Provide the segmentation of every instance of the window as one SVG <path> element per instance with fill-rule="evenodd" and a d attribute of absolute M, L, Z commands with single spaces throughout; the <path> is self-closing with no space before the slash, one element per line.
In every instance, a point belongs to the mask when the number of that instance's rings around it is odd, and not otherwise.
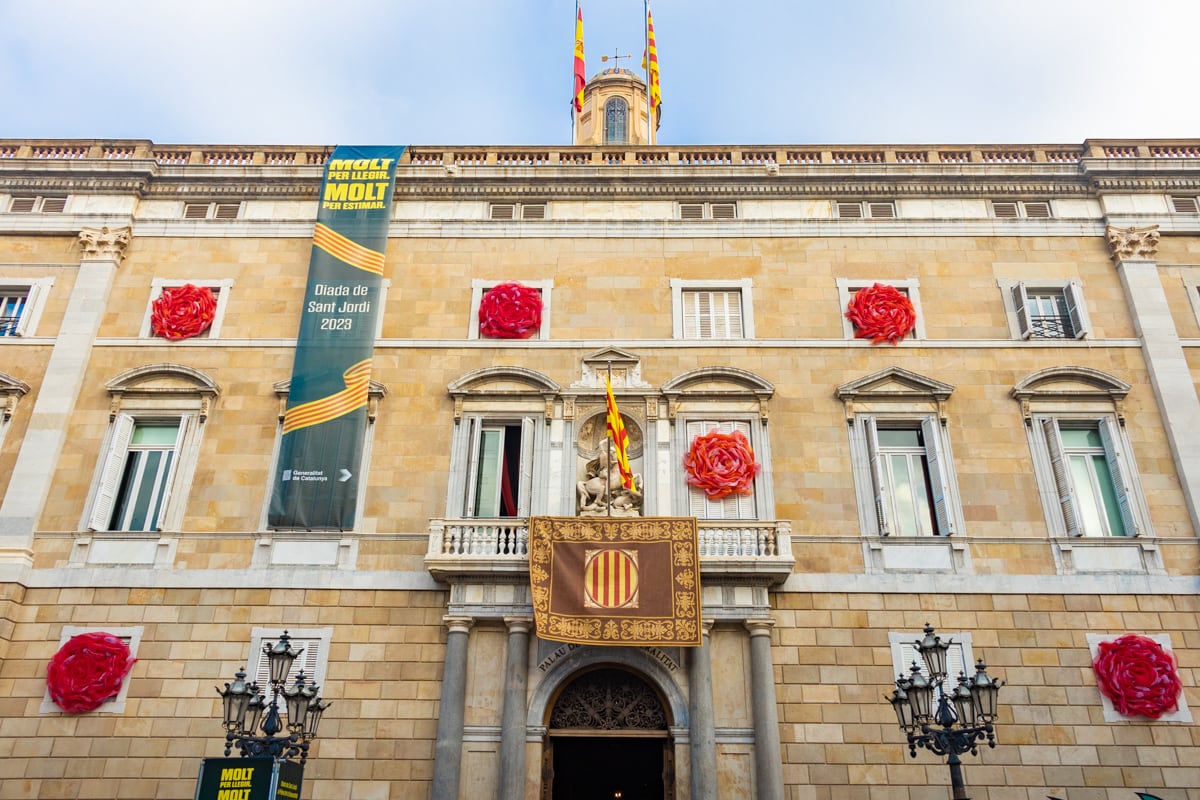
<path fill-rule="evenodd" d="M 688 514 L 699 519 L 754 519 L 758 517 L 753 486 L 750 494 L 732 494 L 724 498 L 714 500 L 708 497 L 701 489 L 687 485 L 688 503 Z M 724 434 L 739 432 L 749 441 L 757 456 L 761 448 L 754 446 L 752 426 L 749 421 L 727 421 L 688 421 L 684 423 L 685 441 L 682 452 L 687 452 L 695 438 L 715 431 Z"/>
<path fill-rule="evenodd" d="M 754 338 L 752 295 L 752 281 L 748 279 L 715 284 L 706 282 L 671 279 L 673 315 L 673 333 L 675 339 L 707 339 L 720 340 Z"/>
<path fill-rule="evenodd" d="M 1002 280 L 1001 287 L 1007 287 L 1008 301 L 1013 317 L 1017 338 L 1081 339 L 1088 335 L 1090 326 L 1080 284 L 1074 281 L 1049 285 L 1027 284 L 1023 281 L 1007 282 Z"/>
<path fill-rule="evenodd" d="M 1196 197 L 1171 196 L 1169 199 L 1172 213 L 1196 213 L 1200 212 L 1200 203 Z"/>
<path fill-rule="evenodd" d="M 1138 536 L 1139 530 L 1132 508 L 1132 492 L 1126 480 L 1119 434 L 1111 417 L 1089 420 L 1035 416 L 1036 427 L 1040 429 L 1050 463 L 1065 531 L 1068 536 Z"/>
<path fill-rule="evenodd" d="M 1156 565 L 1146 559 L 1157 557 L 1153 543 L 1144 540 L 1150 535 L 1150 523 L 1130 445 L 1121 418 L 1129 384 L 1098 371 L 1082 367 L 1054 367 L 1034 373 L 1017 384 L 1011 394 L 1020 404 L 1030 445 L 1034 473 L 1052 537 L 1110 541 L 1130 537 L 1144 537 L 1129 558 L 1137 561 L 1133 568 L 1152 569 Z M 1098 563 L 1087 569 L 1116 569 Z"/>
<path fill-rule="evenodd" d="M 490 204 L 489 209 L 489 219 L 496 220 L 541 220 L 546 218 L 546 203 L 523 204 L 509 203 L 507 204 Z"/>
<path fill-rule="evenodd" d="M 838 289 L 840 313 L 844 338 L 855 339 L 854 324 L 844 315 L 855 292 L 878 283 L 892 286 L 909 298 L 914 308 L 916 319 L 913 329 L 907 338 L 912 339 L 926 339 L 925 318 L 921 304 L 919 279 L 855 279 L 837 278 L 836 283 Z"/>
<path fill-rule="evenodd" d="M 332 638 L 332 627 L 308 629 L 286 628 L 292 650 L 301 650 L 300 654 L 293 663 L 285 679 L 288 685 L 293 684 L 298 674 L 303 670 L 306 685 L 314 684 L 321 686 L 325 683 L 328 672 L 329 649 Z M 286 629 L 279 628 L 254 627 L 252 631 L 249 656 L 246 660 L 248 679 L 257 682 L 261 690 L 269 696 L 269 662 L 263 648 L 265 644 L 274 645 Z M 280 712 L 286 714 L 286 709 L 281 707 Z"/>
<path fill-rule="evenodd" d="M 526 517 L 547 511 L 550 486 L 547 465 L 549 427 L 545 423 L 549 396 L 559 393 L 558 385 L 530 369 L 506 366 L 484 368 L 467 374 L 449 386 L 455 409 L 455 424 L 451 442 L 450 475 L 447 490 L 447 516 L 454 519 L 471 518 L 497 519 Z"/>
<path fill-rule="evenodd" d="M 203 220 L 207 219 L 224 220 L 233 220 L 239 217 L 241 209 L 241 202 L 204 202 L 200 203 L 185 203 L 183 207 L 183 218 L 190 220 Z"/>
<path fill-rule="evenodd" d="M 991 201 L 994 218 L 1039 218 L 1043 219 L 1051 217 L 1051 208 L 1048 201 Z"/>
<path fill-rule="evenodd" d="M 515 282 L 537 290 L 542 300 L 542 309 L 541 324 L 537 332 L 529 338 L 536 340 L 550 340 L 550 323 L 553 280 L 520 280 Z M 491 288 L 507 281 L 476 279 L 472 280 L 471 308 L 469 320 L 468 339 L 480 339 L 479 322 L 479 311 L 483 297 Z M 516 340 L 503 340 L 510 344 Z"/>
<path fill-rule="evenodd" d="M 151 292 L 139 333 L 139 338 L 148 338 L 153 336 L 151 322 L 153 304 L 161 297 L 163 289 L 179 287 L 189 283 L 195 286 L 209 288 L 215 296 L 217 304 L 212 325 L 205 331 L 192 338 L 199 339 L 212 339 L 219 338 L 221 329 L 234 283 L 234 279 L 208 280 L 199 279 L 183 280 L 153 278 L 151 286 Z"/>
<path fill-rule="evenodd" d="M 0 337 L 10 336 L 16 337 L 33 335 L 46 298 L 53 283 L 53 277 L 33 280 L 9 281 L 0 278 Z"/>
<path fill-rule="evenodd" d="M 839 387 L 835 395 L 845 403 L 852 461 L 862 532 L 875 536 L 949 536 L 961 532 L 964 526 L 943 407 L 954 387 L 896 367 L 892 367 Z"/>
<path fill-rule="evenodd" d="M 627 122 L 628 114 L 628 105 L 623 98 L 612 98 L 606 102 L 604 109 L 605 118 L 604 137 L 604 144 L 623 144 L 628 142 Z"/>
<path fill-rule="evenodd" d="M 94 481 L 85 526 L 94 531 L 140 531 L 177 530 L 181 524 L 187 491 L 195 469 L 202 430 L 213 399 L 219 393 L 215 384 L 201 372 L 181 365 L 161 364 L 129 370 L 109 383 L 112 419 Z"/>
<path fill-rule="evenodd" d="M 84 627 L 64 625 L 61 631 L 57 651 L 70 639 L 81 634 L 92 633 L 108 633 L 120 639 L 129 647 L 131 655 L 136 659 L 144 630 L 144 626 L 120 627 Z M 132 672 L 123 679 L 119 693 L 89 713 L 96 714 L 121 714 L 125 712 L 129 688 L 134 679 Z M 38 710 L 39 714 L 64 713 L 60 707 L 52 701 L 47 687 Z"/>
<path fill-rule="evenodd" d="M 704 219 L 723 220 L 737 219 L 736 203 L 730 202 L 707 202 L 705 203 L 682 203 L 678 204 L 679 219 L 684 220 L 700 220 Z"/>
<path fill-rule="evenodd" d="M 16 196 L 11 199 L 9 211 L 13 213 L 64 213 L 67 197 Z"/>
<path fill-rule="evenodd" d="M 959 674 L 965 673 L 969 678 L 975 674 L 972 634 L 968 632 L 957 632 L 951 633 L 937 632 L 943 642 L 949 642 L 950 648 L 946 651 L 947 689 L 957 686 Z M 897 675 L 911 676 L 911 669 L 914 663 L 918 666 L 921 674 L 928 679 L 930 675 L 927 667 L 915 643 L 924 635 L 916 633 L 889 632 L 888 636 L 891 652 L 893 669 Z"/>
<path fill-rule="evenodd" d="M 839 201 L 834 204 L 836 217 L 842 219 L 861 219 L 865 218 L 882 219 L 890 219 L 896 217 L 895 203 L 889 201 L 883 202 L 861 201 Z"/>

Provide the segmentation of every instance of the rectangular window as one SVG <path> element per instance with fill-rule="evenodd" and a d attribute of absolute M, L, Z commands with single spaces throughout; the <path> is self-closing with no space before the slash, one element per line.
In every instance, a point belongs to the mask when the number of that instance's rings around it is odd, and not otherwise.
<path fill-rule="evenodd" d="M 679 203 L 678 208 L 679 220 L 701 220 L 705 219 L 722 220 L 732 220 L 737 218 L 737 207 L 735 202 L 712 203 L 707 201 L 698 203 Z"/>
<path fill-rule="evenodd" d="M 861 201 L 841 201 L 835 203 L 836 217 L 840 219 L 857 219 L 870 218 L 879 219 L 884 218 L 889 219 L 897 216 L 894 202 L 887 201 L 883 202 Z"/>
<path fill-rule="evenodd" d="M 190 416 L 171 419 L 137 419 L 127 414 L 121 414 L 114 420 L 109 450 L 101 476 L 90 521 L 92 530 L 152 531 L 161 530 L 161 522 L 169 502 L 178 453 Z"/>
<path fill-rule="evenodd" d="M 303 672 L 305 685 L 324 686 L 328 672 L 329 649 L 332 638 L 332 628 L 299 629 L 289 628 L 288 633 L 291 649 L 301 651 L 289 669 L 284 683 L 289 687 L 293 687 L 297 677 Z M 270 699 L 269 662 L 264 650 L 264 644 L 274 645 L 284 631 L 280 628 L 257 628 L 252 628 L 250 656 L 247 661 L 248 680 L 255 680 L 265 696 Z M 280 714 L 286 717 L 286 708 L 281 699 Z"/>
<path fill-rule="evenodd" d="M 712 499 L 701 489 L 688 485 L 687 490 L 688 494 L 689 514 L 699 519 L 717 520 L 722 519 L 757 519 L 754 486 L 749 494 L 732 494 L 720 499 Z M 744 435 L 752 444 L 750 423 L 745 421 L 688 421 L 685 428 L 686 436 L 686 445 L 689 449 L 695 438 L 714 431 L 726 434 L 738 432 Z"/>
<path fill-rule="evenodd" d="M 943 464 L 938 420 L 930 416 L 918 421 L 895 421 L 864 417 L 863 424 L 866 451 L 869 462 L 879 534 L 906 536 L 931 535 L 950 535 L 955 531 L 948 504 L 952 496 Z"/>
<path fill-rule="evenodd" d="M 13 287 L 9 288 L 0 288 L 0 336 L 18 336 L 18 328 L 27 305 L 29 291 L 27 287 Z"/>
<path fill-rule="evenodd" d="M 1119 434 L 1112 419 L 1086 420 L 1047 418 L 1039 419 L 1050 461 L 1054 482 L 1067 536 L 1137 536 L 1139 531 L 1132 504 L 1132 491 L 1126 480 L 1126 467 L 1123 463 Z"/>
<path fill-rule="evenodd" d="M 195 220 L 213 219 L 220 220 L 231 220 L 236 219 L 240 216 L 241 202 L 226 203 L 208 202 L 200 203 L 185 203 L 183 209 L 183 219 Z"/>
<path fill-rule="evenodd" d="M 13 197 L 10 204 L 9 211 L 15 213 L 64 213 L 67 197 L 59 197 L 24 196 L 26 197 Z"/>
<path fill-rule="evenodd" d="M 151 291 L 139 332 L 141 338 L 153 337 L 152 317 L 154 304 L 162 295 L 164 289 L 173 289 L 189 284 L 199 287 L 206 287 L 212 292 L 216 301 L 216 307 L 211 326 L 191 339 L 214 339 L 219 338 L 234 283 L 234 279 L 193 279 L 189 280 L 154 278 L 151 285 Z"/>
<path fill-rule="evenodd" d="M 0 277 L 0 336 L 28 336 L 33 335 L 46 298 L 53 283 L 52 278 L 6 282 Z"/>
<path fill-rule="evenodd" d="M 912 304 L 915 314 L 915 325 L 906 339 L 926 339 L 925 320 L 920 297 L 920 284 L 918 279 L 858 279 L 836 278 L 838 290 L 840 314 L 844 338 L 855 339 L 855 326 L 845 315 L 852 297 L 860 290 L 872 286 L 877 283 L 893 287 L 908 298 Z"/>
<path fill-rule="evenodd" d="M 1032 287 L 1019 280 L 1011 288 L 1011 300 L 1021 338 L 1039 338 L 1080 339 L 1087 335 L 1089 327 L 1079 282 L 1072 281 L 1056 287 Z"/>
<path fill-rule="evenodd" d="M 136 659 L 144 631 L 144 626 L 119 627 L 108 625 L 101 627 L 87 627 L 64 625 L 61 630 L 58 646 L 59 650 L 72 638 L 83 634 L 96 633 L 106 633 L 116 637 L 126 644 L 130 651 L 130 655 Z M 135 679 L 131 673 L 124 678 L 116 695 L 106 700 L 89 714 L 121 714 L 125 712 L 130 685 Z M 62 710 L 51 698 L 47 687 L 38 710 L 38 714 L 63 714 Z"/>
<path fill-rule="evenodd" d="M 972 634 L 968 632 L 947 633 L 939 631 L 937 634 L 943 642 L 949 643 L 950 647 L 947 651 L 947 675 L 946 688 L 952 688 L 957 686 L 959 674 L 964 673 L 969 677 L 975 674 L 972 644 Z M 917 633 L 889 632 L 888 636 L 892 657 L 892 664 L 895 674 L 909 676 L 915 662 L 924 678 L 930 679 L 929 671 L 915 643 L 923 634 Z"/>
<path fill-rule="evenodd" d="M 992 208 L 995 218 L 1039 218 L 1043 219 L 1051 217 L 1051 208 L 1048 201 L 992 201 Z"/>
<path fill-rule="evenodd" d="M 542 305 L 540 327 L 528 338 L 532 340 L 545 340 L 550 338 L 553 280 L 514 280 L 510 281 L 536 290 L 540 296 Z M 479 312 L 484 296 L 497 285 L 509 281 L 472 279 L 471 309 L 469 318 L 468 339 L 474 340 L 481 339 Z M 505 340 L 510 343 L 517 340 Z"/>
<path fill-rule="evenodd" d="M 508 203 L 506 204 L 490 204 L 489 209 L 489 219 L 496 220 L 541 220 L 546 219 L 546 203 L 518 204 Z"/>
<path fill-rule="evenodd" d="M 1196 197 L 1170 196 L 1171 209 L 1173 213 L 1189 213 L 1194 214 L 1200 212 L 1200 204 Z"/>
<path fill-rule="evenodd" d="M 743 338 L 741 302 L 741 292 L 736 290 L 686 290 L 682 292 L 683 314 L 683 339 L 728 339 Z"/>
<path fill-rule="evenodd" d="M 530 486 L 532 479 L 533 423 L 531 419 L 508 422 L 472 419 L 469 470 L 464 514 L 468 517 L 499 518 L 528 516 Z"/>

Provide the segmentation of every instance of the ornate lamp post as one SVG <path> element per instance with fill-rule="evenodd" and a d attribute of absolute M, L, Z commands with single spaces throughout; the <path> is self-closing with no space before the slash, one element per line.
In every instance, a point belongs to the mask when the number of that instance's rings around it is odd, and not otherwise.
<path fill-rule="evenodd" d="M 322 703 L 318 685 L 306 683 L 302 670 L 291 687 L 285 686 L 288 673 L 293 663 L 304 650 L 293 650 L 286 630 L 274 645 L 265 642 L 263 650 L 268 659 L 271 700 L 267 703 L 256 682 L 246 683 L 245 667 L 237 672 L 234 681 L 217 690 L 223 701 L 223 725 L 226 731 L 225 757 L 229 757 L 235 745 L 243 757 L 269 757 L 277 761 L 297 761 L 302 767 L 306 761 L 311 741 L 316 738 L 318 725 L 324 712 L 332 703 Z M 287 713 L 286 735 L 280 735 L 284 728 L 280 713 L 281 696 Z"/>
<path fill-rule="evenodd" d="M 963 779 L 960 755 L 968 752 L 978 755 L 977 742 L 986 738 L 989 748 L 995 748 L 994 720 L 997 714 L 997 695 L 1005 681 L 988 676 L 984 662 L 979 659 L 973 678 L 961 672 L 956 686 L 947 686 L 947 653 L 952 641 L 942 642 L 932 626 L 926 623 L 923 638 L 915 642 L 930 676 L 928 680 L 914 661 L 910 676 L 898 675 L 896 691 L 888 699 L 897 715 L 899 726 L 907 735 L 911 758 L 916 756 L 918 746 L 941 756 L 947 756 L 954 800 L 969 800 Z"/>

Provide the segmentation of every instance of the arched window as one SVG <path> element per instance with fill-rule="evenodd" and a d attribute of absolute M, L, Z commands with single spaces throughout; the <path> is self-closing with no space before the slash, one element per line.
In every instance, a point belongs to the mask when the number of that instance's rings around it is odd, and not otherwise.
<path fill-rule="evenodd" d="M 627 126 L 628 106 L 625 100 L 621 98 L 611 98 L 605 105 L 605 135 L 604 140 L 605 144 L 627 143 L 628 139 Z"/>

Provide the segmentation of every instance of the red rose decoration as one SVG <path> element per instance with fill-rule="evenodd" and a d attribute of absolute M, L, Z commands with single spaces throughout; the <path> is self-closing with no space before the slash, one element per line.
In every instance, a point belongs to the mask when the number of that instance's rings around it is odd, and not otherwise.
<path fill-rule="evenodd" d="M 857 291 L 851 299 L 845 316 L 852 322 L 856 329 L 855 338 L 871 338 L 874 344 L 886 341 L 896 344 L 911 332 L 915 325 L 915 309 L 907 296 L 892 286 L 876 283 Z"/>
<path fill-rule="evenodd" d="M 732 494 L 751 494 L 754 477 L 761 471 L 761 466 L 755 460 L 754 454 L 746 437 L 737 431 L 727 434 L 714 431 L 707 434 L 696 437 L 684 459 L 687 483 L 704 491 L 708 498 L 716 500 Z"/>
<path fill-rule="evenodd" d="M 1141 715 L 1154 719 L 1177 709 L 1177 700 L 1182 689 L 1174 657 L 1153 640 L 1144 636 L 1129 634 L 1112 641 L 1098 643 L 1099 654 L 1093 664 L 1099 688 L 1111 700 L 1116 711 L 1125 716 Z"/>
<path fill-rule="evenodd" d="M 479 310 L 480 332 L 483 336 L 494 338 L 529 338 L 540 329 L 543 304 L 540 294 L 536 289 L 516 283 L 509 282 L 496 285 L 483 295 Z"/>
<path fill-rule="evenodd" d="M 47 685 L 51 699 L 66 713 L 77 714 L 93 710 L 106 701 L 118 695 L 125 677 L 132 668 L 135 661 L 128 646 L 119 638 L 109 633 L 95 632 L 77 635 L 68 640 L 52 658 L 47 669 Z"/>
<path fill-rule="evenodd" d="M 189 283 L 179 287 L 164 288 L 160 297 L 153 302 L 151 321 L 152 329 L 155 335 L 171 340 L 178 340 L 193 337 L 205 331 L 211 326 L 215 316 L 216 300 L 214 293 L 207 287 L 198 287 Z"/>

